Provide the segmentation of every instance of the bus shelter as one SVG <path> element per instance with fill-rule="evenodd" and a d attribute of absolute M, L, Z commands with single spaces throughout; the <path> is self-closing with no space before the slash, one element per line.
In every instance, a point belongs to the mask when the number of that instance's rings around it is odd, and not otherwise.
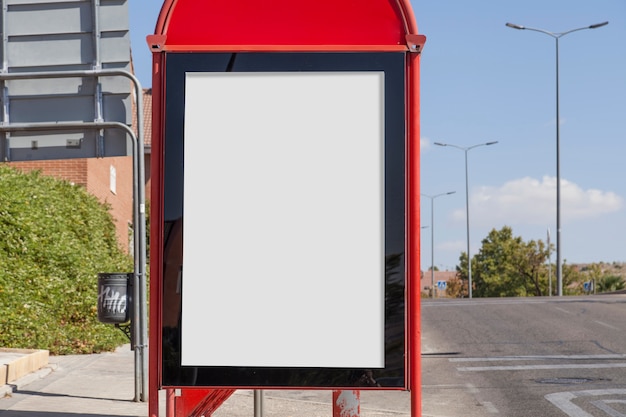
<path fill-rule="evenodd" d="M 411 391 L 413 415 L 420 415 L 419 242 L 419 59 L 426 37 L 418 34 L 410 2 L 402 0 L 319 0 L 314 2 L 231 0 L 165 0 L 149 45 L 153 53 L 153 135 L 152 151 L 149 416 L 158 417 L 158 390 L 167 390 L 169 416 L 210 415 L 235 389 L 382 389 Z"/>

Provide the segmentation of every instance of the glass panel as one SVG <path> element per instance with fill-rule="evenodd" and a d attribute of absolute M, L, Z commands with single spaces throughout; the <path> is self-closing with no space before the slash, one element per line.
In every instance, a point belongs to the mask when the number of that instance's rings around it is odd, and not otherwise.
<path fill-rule="evenodd" d="M 166 118 L 165 123 L 163 305 L 162 354 L 163 386 L 312 387 L 405 387 L 405 259 L 405 168 L 404 53 L 244 53 L 240 54 L 170 53 L 166 55 Z M 220 118 L 203 129 L 203 114 Z M 273 229 L 262 221 L 273 222 L 279 237 L 269 236 Z M 215 216 L 229 217 L 221 226 Z M 259 140 L 247 137 L 258 132 Z M 237 352 L 228 358 L 227 349 Z"/>

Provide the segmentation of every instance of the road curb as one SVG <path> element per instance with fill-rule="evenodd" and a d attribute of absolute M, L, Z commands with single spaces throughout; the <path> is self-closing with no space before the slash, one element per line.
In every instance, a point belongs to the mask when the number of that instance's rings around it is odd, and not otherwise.
<path fill-rule="evenodd" d="M 50 373 L 53 368 L 48 364 L 49 354 L 49 350 L 0 348 L 0 388 L 0 398 L 9 395 L 16 389 Z"/>

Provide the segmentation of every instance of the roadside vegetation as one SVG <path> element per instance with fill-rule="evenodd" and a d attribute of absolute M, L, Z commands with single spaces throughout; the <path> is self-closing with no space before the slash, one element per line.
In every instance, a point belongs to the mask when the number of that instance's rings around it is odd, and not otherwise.
<path fill-rule="evenodd" d="M 97 319 L 97 272 L 125 272 L 133 270 L 132 258 L 119 248 L 116 238 L 114 224 L 108 209 L 82 187 L 33 172 L 25 173 L 5 165 L 0 166 L 0 347 L 48 349 L 51 354 L 93 353 L 111 350 L 128 341 L 125 335 L 113 326 L 100 323 Z"/>
<path fill-rule="evenodd" d="M 557 293 L 555 265 L 550 260 L 550 256 L 554 251 L 554 246 L 539 240 L 523 241 L 521 237 L 514 236 L 512 228 L 506 226 L 499 230 L 493 229 L 483 241 L 479 251 L 472 259 L 472 267 L 473 297 L 504 297 L 527 296 L 544 296 Z M 563 295 L 577 295 L 619 291 L 626 288 L 623 265 L 618 263 L 597 263 L 586 265 L 570 265 L 565 261 L 562 267 Z M 456 278 L 448 283 L 446 293 L 447 297 L 468 297 L 467 253 L 461 253 Z"/>

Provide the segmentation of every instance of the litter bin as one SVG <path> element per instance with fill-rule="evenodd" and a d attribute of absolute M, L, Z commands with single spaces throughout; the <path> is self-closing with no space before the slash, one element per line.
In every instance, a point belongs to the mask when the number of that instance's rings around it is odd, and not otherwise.
<path fill-rule="evenodd" d="M 103 323 L 114 324 L 119 324 L 128 322 L 130 318 L 130 302 L 132 298 L 132 293 L 130 290 L 133 273 L 98 273 L 98 304 L 97 306 L 98 320 Z"/>

